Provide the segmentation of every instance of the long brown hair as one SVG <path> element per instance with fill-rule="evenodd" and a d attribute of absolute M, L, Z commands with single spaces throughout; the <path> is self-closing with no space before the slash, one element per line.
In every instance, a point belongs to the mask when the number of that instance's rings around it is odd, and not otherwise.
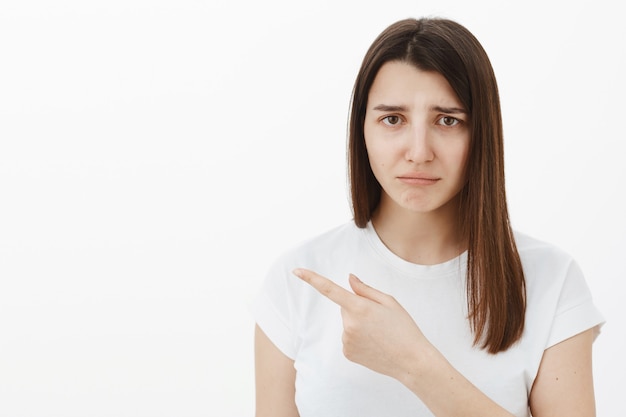
<path fill-rule="evenodd" d="M 463 26 L 449 19 L 403 19 L 388 27 L 375 40 L 364 57 L 353 91 L 349 123 L 348 164 L 354 220 L 357 226 L 363 228 L 369 221 L 380 200 L 381 188 L 371 169 L 364 139 L 364 123 L 369 90 L 381 66 L 388 61 L 400 61 L 409 63 L 422 70 L 435 71 L 444 76 L 469 114 L 471 137 L 467 166 L 467 183 L 460 193 L 460 209 L 459 216 L 461 231 L 468 241 L 467 278 L 468 318 L 475 337 L 474 342 L 491 353 L 505 351 L 521 337 L 524 327 L 526 300 L 524 275 L 509 221 L 505 190 L 502 119 L 497 84 L 489 58 L 477 39 Z"/>

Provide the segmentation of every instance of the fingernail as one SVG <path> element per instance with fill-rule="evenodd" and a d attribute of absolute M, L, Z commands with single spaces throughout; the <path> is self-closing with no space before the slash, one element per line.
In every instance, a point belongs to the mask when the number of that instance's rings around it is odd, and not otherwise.
<path fill-rule="evenodd" d="M 360 283 L 362 282 L 356 275 L 352 274 L 350 274 L 350 276 Z"/>
<path fill-rule="evenodd" d="M 295 269 L 291 272 L 299 278 L 303 278 L 303 271 L 300 269 Z"/>

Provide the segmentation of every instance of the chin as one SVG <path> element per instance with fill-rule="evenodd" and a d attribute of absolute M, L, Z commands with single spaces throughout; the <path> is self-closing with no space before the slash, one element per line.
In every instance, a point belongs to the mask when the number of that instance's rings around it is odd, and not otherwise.
<path fill-rule="evenodd" d="M 409 212 L 419 214 L 424 214 L 436 211 L 439 206 L 427 203 L 428 202 L 419 202 L 411 201 L 409 202 L 405 202 L 399 206 Z"/>

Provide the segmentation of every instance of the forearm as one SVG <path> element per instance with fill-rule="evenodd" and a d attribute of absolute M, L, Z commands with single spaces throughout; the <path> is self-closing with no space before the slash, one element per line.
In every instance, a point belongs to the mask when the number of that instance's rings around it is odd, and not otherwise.
<path fill-rule="evenodd" d="M 512 417 L 513 415 L 497 404 L 483 393 L 452 366 L 439 351 L 433 348 L 428 352 L 420 352 L 419 358 L 415 358 L 410 366 L 406 367 L 402 372 L 398 374 L 397 379 L 418 396 L 436 417 L 456 417 L 460 416 L 469 417 Z"/>

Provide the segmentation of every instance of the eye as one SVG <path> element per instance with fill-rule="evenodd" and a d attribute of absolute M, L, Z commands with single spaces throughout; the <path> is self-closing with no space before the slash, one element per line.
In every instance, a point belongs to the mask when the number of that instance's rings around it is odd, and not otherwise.
<path fill-rule="evenodd" d="M 461 122 L 462 121 L 454 117 L 448 116 L 442 116 L 437 122 L 437 124 L 449 127 L 455 126 Z"/>
<path fill-rule="evenodd" d="M 388 115 L 390 116 L 385 116 L 382 120 L 383 123 L 389 126 L 395 126 L 399 124 L 400 124 L 401 120 L 399 116 L 395 115 Z"/>

